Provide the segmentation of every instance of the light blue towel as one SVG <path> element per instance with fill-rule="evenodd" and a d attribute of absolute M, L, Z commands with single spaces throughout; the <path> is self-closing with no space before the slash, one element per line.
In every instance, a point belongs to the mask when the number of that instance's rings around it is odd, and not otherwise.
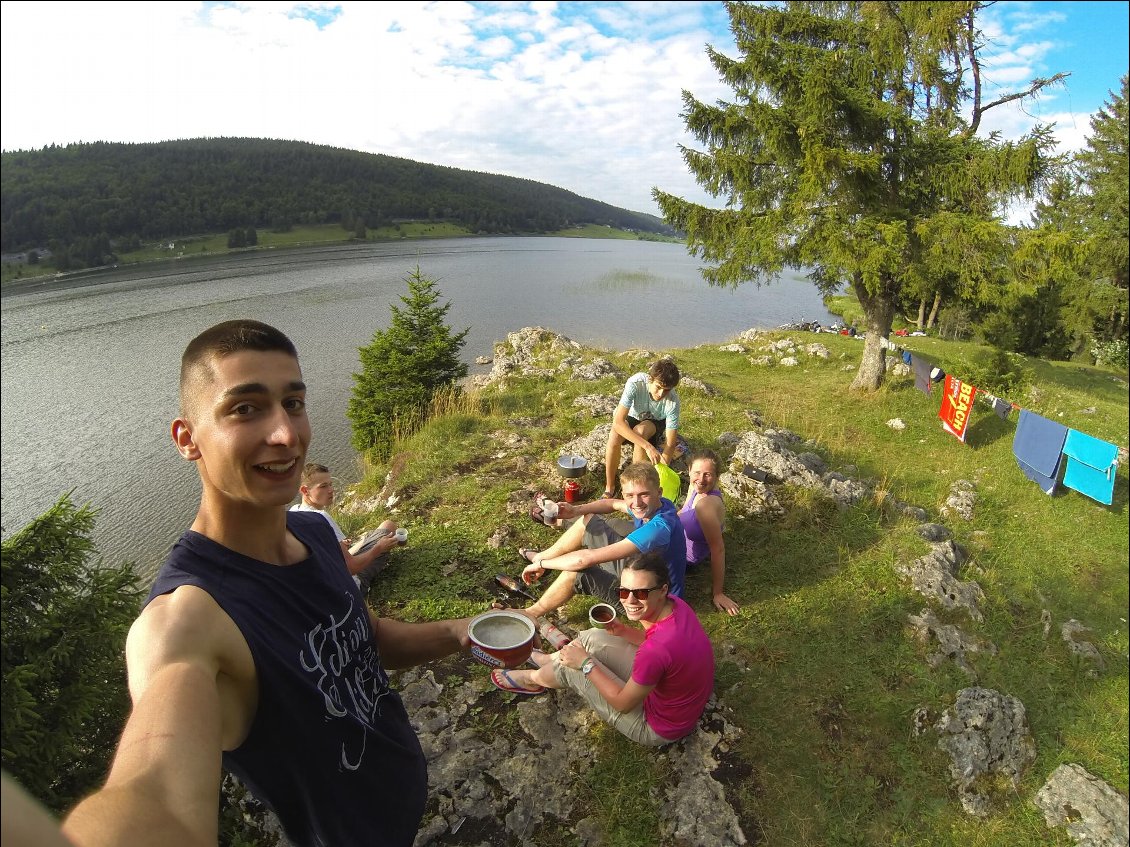
<path fill-rule="evenodd" d="M 1013 452 L 1023 473 L 1049 495 L 1055 492 L 1064 444 L 1068 431 L 1067 427 L 1022 408 L 1013 443 Z"/>
<path fill-rule="evenodd" d="M 1112 502 L 1118 451 L 1116 446 L 1075 430 L 1069 430 L 1062 450 L 1068 459 L 1062 484 L 1109 506 Z"/>

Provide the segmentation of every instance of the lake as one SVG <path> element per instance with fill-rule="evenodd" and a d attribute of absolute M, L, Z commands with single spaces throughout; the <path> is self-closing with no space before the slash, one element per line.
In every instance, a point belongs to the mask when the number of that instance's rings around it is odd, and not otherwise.
<path fill-rule="evenodd" d="M 188 341 L 210 325 L 233 318 L 255 318 L 280 328 L 296 343 L 301 356 L 314 435 L 309 458 L 327 464 L 345 484 L 356 481 L 358 472 L 345 414 L 361 347 L 390 322 L 390 307 L 407 291 L 405 277 L 416 268 L 439 284 L 453 331 L 470 327 L 462 357 L 470 364 L 519 327 L 541 325 L 581 342 L 614 350 L 642 347 L 657 351 L 725 341 L 750 327 L 769 328 L 799 320 L 831 322 L 813 283 L 790 273 L 771 285 L 721 289 L 708 287 L 699 273 L 701 263 L 678 244 L 614 240 L 485 237 L 263 251 L 134 266 L 62 282 L 46 281 L 39 291 L 5 292 L 2 301 L 2 524 L 5 537 L 51 506 L 64 492 L 99 509 L 94 541 L 107 561 L 130 560 L 148 577 L 195 515 L 200 486 L 194 466 L 180 459 L 169 440 L 169 424 L 176 415 L 179 357 Z M 490 370 L 471 364 L 471 374 Z"/>

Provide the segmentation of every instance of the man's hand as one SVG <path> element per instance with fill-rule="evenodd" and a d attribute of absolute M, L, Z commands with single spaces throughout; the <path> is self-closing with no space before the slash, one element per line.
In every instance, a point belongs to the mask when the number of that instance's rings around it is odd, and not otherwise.
<path fill-rule="evenodd" d="M 524 583 L 528 585 L 539 580 L 545 574 L 545 568 L 541 567 L 540 560 L 526 566 L 523 570 L 521 576 Z"/>
<path fill-rule="evenodd" d="M 649 442 L 645 442 L 644 449 L 650 460 L 653 464 L 657 464 L 662 460 L 662 455 L 658 449 L 654 445 Z"/>

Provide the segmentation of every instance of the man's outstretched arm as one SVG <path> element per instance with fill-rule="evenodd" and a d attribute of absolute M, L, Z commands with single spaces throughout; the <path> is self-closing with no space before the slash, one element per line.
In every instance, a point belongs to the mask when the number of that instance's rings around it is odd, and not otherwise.
<path fill-rule="evenodd" d="M 221 777 L 221 757 L 226 739 L 234 747 L 234 734 L 245 733 L 250 717 L 245 713 L 246 698 L 232 697 L 232 685 L 220 682 L 221 671 L 231 672 L 231 661 L 223 652 L 235 626 L 202 591 L 186 586 L 151 603 L 131 628 L 126 650 L 133 706 L 104 787 L 78 804 L 63 822 L 63 833 L 77 845 L 206 845 L 215 846 L 218 836 L 217 808 Z"/>

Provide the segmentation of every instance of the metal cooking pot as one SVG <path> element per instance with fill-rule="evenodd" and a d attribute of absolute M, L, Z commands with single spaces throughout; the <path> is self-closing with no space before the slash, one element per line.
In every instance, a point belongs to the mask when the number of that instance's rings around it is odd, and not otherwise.
<path fill-rule="evenodd" d="M 587 461 L 583 456 L 566 454 L 559 457 L 558 462 L 559 471 L 564 478 L 576 478 L 580 477 L 585 473 L 587 466 Z"/>

